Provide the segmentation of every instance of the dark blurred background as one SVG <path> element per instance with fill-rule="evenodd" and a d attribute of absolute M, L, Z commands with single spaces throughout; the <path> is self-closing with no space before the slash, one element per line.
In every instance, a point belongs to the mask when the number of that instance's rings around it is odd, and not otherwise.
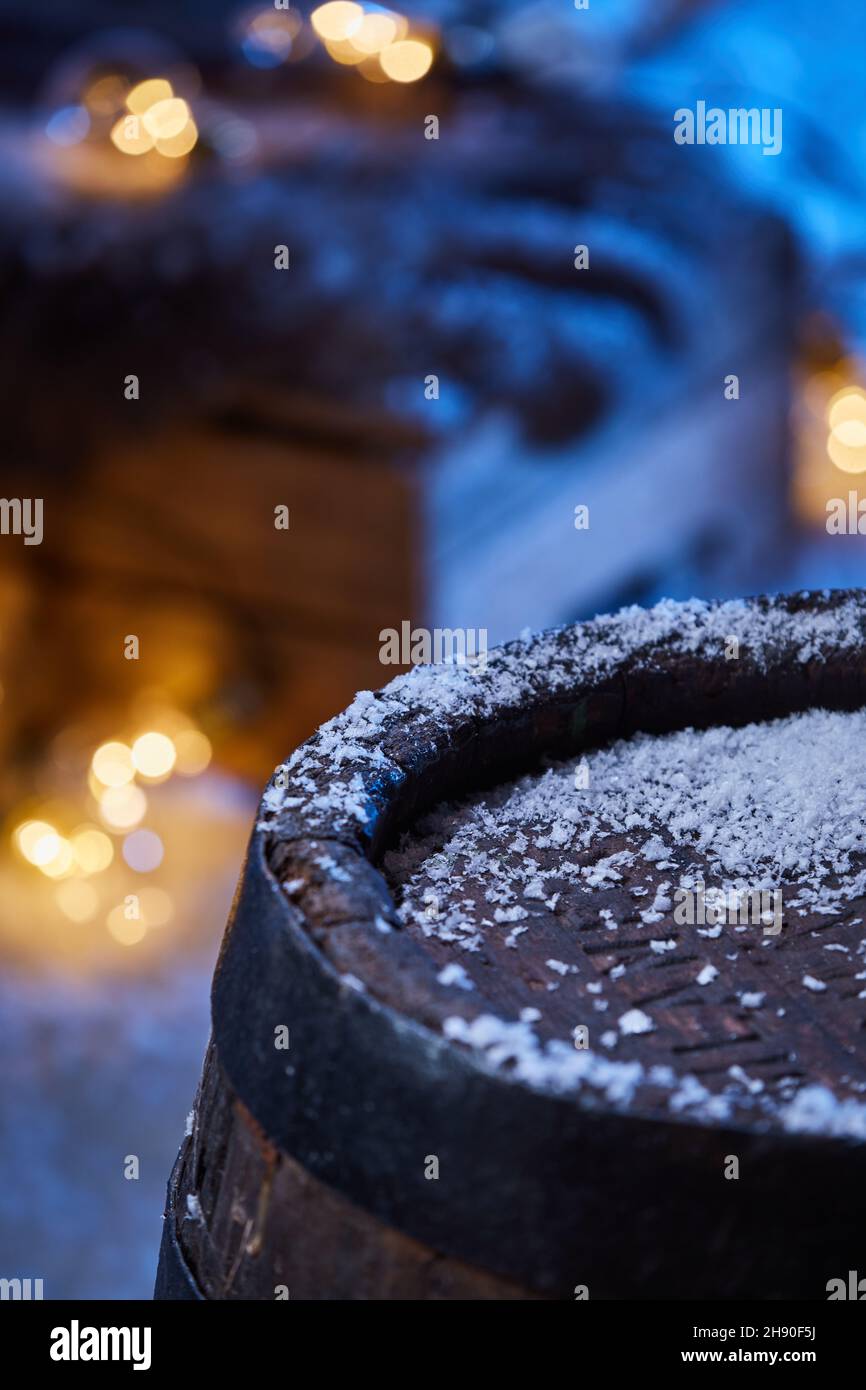
<path fill-rule="evenodd" d="M 827 500 L 847 496 L 866 466 L 863 46 L 866 16 L 839 1 L 771 0 L 589 0 L 423 0 L 400 12 L 365 3 L 285 8 L 214 1 L 0 3 L 3 93 L 0 115 L 0 409 L 4 498 L 44 498 L 43 543 L 0 535 L 0 722 L 3 835 L 0 850 L 0 1277 L 43 1278 L 46 1297 L 149 1297 L 166 1179 L 190 1107 L 208 1029 L 208 984 L 259 791 L 274 765 L 355 694 L 396 674 L 378 662 L 382 627 L 486 627 L 491 642 L 630 602 L 860 583 L 863 537 L 827 534 Z M 783 109 L 783 150 L 675 145 L 673 112 L 696 104 Z M 589 529 L 574 529 L 578 505 L 589 507 Z"/>

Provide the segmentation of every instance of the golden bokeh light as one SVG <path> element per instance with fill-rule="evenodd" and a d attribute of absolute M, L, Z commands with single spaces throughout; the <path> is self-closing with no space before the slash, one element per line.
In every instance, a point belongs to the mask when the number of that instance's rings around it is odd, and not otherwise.
<path fill-rule="evenodd" d="M 325 41 L 326 50 L 333 61 L 345 66 L 356 66 L 366 61 L 366 55 L 355 48 L 350 39 L 345 40 L 329 40 Z"/>
<path fill-rule="evenodd" d="M 855 421 L 866 423 L 866 393 L 859 387 L 849 385 L 838 391 L 831 397 L 827 410 L 827 420 L 831 430 L 837 433 L 842 425 Z"/>
<path fill-rule="evenodd" d="M 158 153 L 168 158 L 180 158 L 190 153 L 198 141 L 198 129 L 191 116 L 179 134 L 169 138 L 156 138 L 156 149 Z"/>
<path fill-rule="evenodd" d="M 76 864 L 83 873 L 90 874 L 102 872 L 110 866 L 114 857 L 114 847 L 108 835 L 94 827 L 82 826 L 70 836 L 70 842 Z"/>
<path fill-rule="evenodd" d="M 49 822 L 38 820 L 28 820 L 21 824 L 14 833 L 14 842 L 19 851 L 28 862 L 37 866 L 51 859 L 59 847 L 60 837 L 54 827 Z"/>
<path fill-rule="evenodd" d="M 854 446 L 844 443 L 836 429 L 829 434 L 827 440 L 827 452 L 834 465 L 841 471 L 851 474 L 858 474 L 866 471 L 866 446 Z"/>
<path fill-rule="evenodd" d="M 378 54 L 385 48 L 404 36 L 408 29 L 408 24 L 401 16 L 387 12 L 371 12 L 365 14 L 356 29 L 348 36 L 349 41 L 356 50 L 366 56 Z"/>
<path fill-rule="evenodd" d="M 191 115 L 189 106 L 182 98 L 170 97 L 151 105 L 142 115 L 142 120 L 145 130 L 156 140 L 171 140 L 180 135 L 190 120 Z"/>
<path fill-rule="evenodd" d="M 75 857 L 70 842 L 61 836 L 53 835 L 44 837 L 39 843 L 40 859 L 36 862 L 42 873 L 51 878 L 60 878 L 73 870 L 75 866 Z M 40 856 L 50 848 L 53 852 L 46 858 Z"/>
<path fill-rule="evenodd" d="M 316 33 L 324 42 L 340 42 L 346 40 L 359 28 L 364 17 L 362 6 L 349 0 L 329 0 L 329 2 L 315 9 L 310 16 L 311 23 Z"/>
<path fill-rule="evenodd" d="M 174 743 L 167 735 L 152 731 L 143 734 L 136 739 L 132 747 L 132 759 L 137 772 L 150 779 L 161 779 L 169 775 L 176 761 L 176 751 Z"/>
<path fill-rule="evenodd" d="M 412 83 L 422 78 L 429 70 L 433 61 L 433 51 L 430 45 L 421 40 L 407 39 L 392 44 L 379 53 L 379 61 L 383 70 L 391 80 L 401 83 Z"/>
<path fill-rule="evenodd" d="M 136 944 L 142 940 L 146 933 L 146 924 L 139 918 L 129 918 L 123 905 L 117 905 L 107 914 L 106 925 L 110 934 L 121 944 L 127 946 Z"/>
<path fill-rule="evenodd" d="M 154 138 L 144 126 L 141 116 L 128 114 L 121 117 L 111 130 L 110 139 L 117 149 L 124 154 L 136 156 L 144 155 L 154 147 Z"/>
<path fill-rule="evenodd" d="M 140 823 L 147 811 L 147 799 L 142 789 L 133 784 L 123 787 L 106 789 L 99 801 L 99 813 L 103 823 L 113 830 L 121 831 L 130 829 Z"/>
<path fill-rule="evenodd" d="M 212 749 L 209 739 L 199 731 L 192 729 L 181 732 L 174 737 L 176 756 L 175 770 L 182 776 L 196 776 L 205 771 L 209 765 L 212 757 Z"/>
<path fill-rule="evenodd" d="M 91 767 L 95 777 L 104 787 L 121 787 L 131 782 L 135 774 L 135 768 L 130 748 L 124 743 L 117 741 L 110 741 L 103 744 L 94 752 L 91 762 Z"/>
<path fill-rule="evenodd" d="M 863 448 L 866 444 L 866 419 L 853 418 L 840 420 L 834 427 L 831 432 L 840 443 L 851 448 Z"/>
<path fill-rule="evenodd" d="M 144 115 L 151 107 L 160 102 L 171 99 L 174 95 L 172 85 L 166 78 L 152 78 L 141 82 L 132 88 L 126 99 L 126 104 L 129 111 L 137 115 Z"/>

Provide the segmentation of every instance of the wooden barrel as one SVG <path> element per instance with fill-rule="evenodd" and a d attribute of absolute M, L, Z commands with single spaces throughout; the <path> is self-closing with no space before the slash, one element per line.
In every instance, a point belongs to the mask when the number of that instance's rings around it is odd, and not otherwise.
<path fill-rule="evenodd" d="M 156 1297 L 238 1299 L 826 1298 L 826 1282 L 862 1265 L 866 1190 L 866 1109 L 855 1102 L 795 1127 L 745 1101 L 721 1118 L 624 1097 L 585 1066 L 585 1084 L 562 1088 L 550 1071 L 469 1043 L 526 1018 L 538 969 L 528 931 L 519 950 L 471 952 L 474 989 L 460 988 L 423 932 L 408 932 L 382 869 L 385 853 L 431 808 L 634 733 L 747 725 L 817 708 L 853 711 L 866 704 L 866 596 L 841 591 L 711 605 L 666 603 L 557 631 L 491 651 L 485 665 L 419 667 L 375 694 L 366 692 L 297 751 L 266 791 L 214 978 L 212 1037 L 190 1128 L 170 1179 Z M 777 1017 L 759 1043 L 806 1083 L 829 1086 L 864 1069 L 864 1007 L 847 977 L 830 1015 Z M 764 975 L 799 981 L 814 932 L 792 930 L 762 952 Z M 648 976 L 637 967 L 604 982 L 616 1010 L 645 998 Z M 651 1040 L 677 1062 L 685 1026 L 672 1007 Z M 577 934 L 582 969 L 589 969 L 601 949 Z M 732 1155 L 739 1165 L 739 1180 L 724 1180 Z M 734 1017 L 733 1002 L 721 1000 L 719 1017 Z"/>

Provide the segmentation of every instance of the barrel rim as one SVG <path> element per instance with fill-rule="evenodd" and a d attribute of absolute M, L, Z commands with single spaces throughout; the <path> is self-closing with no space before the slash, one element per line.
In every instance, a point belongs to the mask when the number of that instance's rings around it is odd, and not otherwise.
<path fill-rule="evenodd" d="M 458 667 L 427 667 L 425 689 L 441 684 L 449 696 L 432 738 L 428 710 L 412 696 L 413 672 L 377 693 L 385 698 L 392 691 L 407 713 L 385 718 L 382 743 L 358 740 L 346 770 L 342 748 L 329 755 L 297 798 L 287 794 L 286 803 L 301 802 L 272 822 L 266 789 L 258 828 L 264 836 L 266 868 L 285 895 L 287 882 L 276 866 L 281 851 L 291 844 L 293 861 L 310 881 L 323 874 L 347 899 L 363 888 L 371 898 L 370 864 L 377 865 L 385 849 L 419 812 L 434 803 L 477 790 L 472 771 L 483 773 L 482 785 L 497 780 L 502 760 L 477 751 L 485 739 L 509 741 L 510 774 L 526 770 L 564 736 L 572 754 L 587 750 L 605 738 L 644 727 L 628 708 L 634 703 L 630 689 L 640 677 L 672 682 L 671 697 L 682 703 L 682 683 L 699 672 L 709 680 L 713 718 L 705 717 L 693 723 L 748 722 L 767 715 L 735 708 L 743 686 L 756 676 L 770 680 L 792 663 L 829 675 L 866 647 L 866 592 L 857 590 L 822 591 L 721 603 L 665 603 L 652 610 L 632 610 L 513 642 L 491 653 L 488 668 L 472 673 Z M 364 799 L 353 820 L 341 811 L 321 816 L 319 806 L 323 786 L 342 775 L 343 784 L 361 779 Z M 635 613 L 660 616 L 660 634 L 648 642 L 623 642 L 623 633 Z M 389 935 L 375 932 L 369 918 L 357 925 L 384 956 L 389 952 Z M 399 926 L 394 900 L 386 887 L 381 900 L 380 923 Z M 776 703 L 769 715 L 774 718 L 810 706 L 802 697 Z M 744 646 L 735 663 L 725 658 L 721 644 L 734 635 Z M 866 703 L 866 671 L 857 684 L 853 703 Z M 443 780 L 435 776 L 456 749 L 460 756 Z M 453 989 L 446 992 L 459 1015 L 464 1002 Z M 822 705 L 839 698 L 821 682 Z M 340 715 L 303 746 L 310 750 Z M 616 640 L 625 648 L 623 656 L 607 655 Z M 424 984 L 432 993 L 440 992 L 430 971 Z M 684 639 L 679 628 L 687 615 L 693 626 Z M 322 848 L 343 845 L 335 860 Z M 541 715 L 541 732 L 532 726 L 531 715 Z M 529 678 L 515 683 L 515 665 Z M 298 783 L 309 777 L 302 758 Z M 601 649 L 603 659 L 588 659 L 594 648 Z M 423 972 L 422 952 L 413 961 Z M 843 690 L 842 707 L 853 705 Z M 667 727 L 683 727 L 675 716 Z"/>
<path fill-rule="evenodd" d="M 591 1226 L 621 1202 L 628 1156 L 639 1137 L 643 1179 L 698 1234 L 715 1204 L 693 1196 L 731 1151 L 748 1156 L 754 1184 L 770 1198 L 779 1185 L 779 1158 L 784 1158 L 785 1183 L 800 1192 L 833 1154 L 836 1202 L 845 1203 L 844 1227 L 864 1200 L 851 1164 L 861 1147 L 846 1139 L 744 1123 L 697 1123 L 686 1114 L 661 1117 L 598 1104 L 581 1090 L 564 1095 L 538 1090 L 512 1079 L 340 974 L 326 951 L 335 913 L 347 931 L 363 932 L 387 955 L 402 934 L 377 932 L 373 919 L 379 909 L 394 918 L 394 903 L 374 863 L 395 827 L 449 783 L 481 771 L 498 778 L 502 765 L 552 746 L 578 749 L 629 726 L 636 691 L 660 722 L 678 717 L 696 669 L 704 671 L 705 716 L 746 698 L 740 723 L 822 703 L 849 709 L 865 703 L 866 598 L 857 591 L 718 605 L 675 605 L 662 612 L 662 638 L 597 662 L 589 678 L 573 650 L 616 635 L 616 618 L 562 630 L 491 653 L 493 673 L 434 672 L 433 682 L 495 681 L 505 692 L 479 688 L 474 709 L 459 700 L 434 731 L 418 708 L 391 723 L 346 759 L 335 754 L 316 779 L 298 759 L 294 778 L 308 780 L 298 806 L 265 797 L 213 984 L 213 1022 L 218 1056 L 231 1085 L 270 1139 L 352 1200 L 449 1255 L 483 1265 L 540 1290 L 562 1294 Z M 340 809 L 322 818 L 323 775 L 345 779 L 365 774 L 363 816 Z M 290 1023 L 302 1041 L 289 1077 L 269 1038 L 250 1036 L 255 1015 Z M 444 1169 L 477 1175 L 468 1192 L 452 1181 L 421 1186 L 407 1178 L 425 1154 L 442 1152 Z M 736 626 L 750 638 L 737 662 L 724 662 L 718 637 Z M 670 619 L 684 610 L 700 621 L 701 634 L 678 642 Z M 279 856 L 288 850 L 304 882 L 287 890 Z M 335 747 L 327 725 L 305 748 Z M 525 664 L 532 677 L 522 683 L 512 680 L 514 655 Z M 663 1232 L 643 1237 L 647 1261 Z M 404 698 L 411 676 L 386 688 Z M 825 1214 L 825 1226 L 842 1228 L 843 1216 Z M 328 911 L 317 922 L 309 894 Z M 762 691 L 769 714 L 754 710 Z"/>

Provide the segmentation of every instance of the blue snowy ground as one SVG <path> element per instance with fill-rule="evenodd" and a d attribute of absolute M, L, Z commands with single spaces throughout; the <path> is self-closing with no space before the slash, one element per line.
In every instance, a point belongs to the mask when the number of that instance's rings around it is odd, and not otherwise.
<path fill-rule="evenodd" d="M 4 1060 L 0 1102 L 0 1275 L 43 1279 L 45 1298 L 148 1298 L 152 1297 L 166 1179 L 178 1148 L 194 1092 L 209 1029 L 208 1000 L 212 956 L 145 982 L 133 980 L 81 984 L 8 973 L 0 981 L 0 1054 Z M 124 1178 L 125 1159 L 136 1154 L 141 1175 L 137 1181 Z"/>

